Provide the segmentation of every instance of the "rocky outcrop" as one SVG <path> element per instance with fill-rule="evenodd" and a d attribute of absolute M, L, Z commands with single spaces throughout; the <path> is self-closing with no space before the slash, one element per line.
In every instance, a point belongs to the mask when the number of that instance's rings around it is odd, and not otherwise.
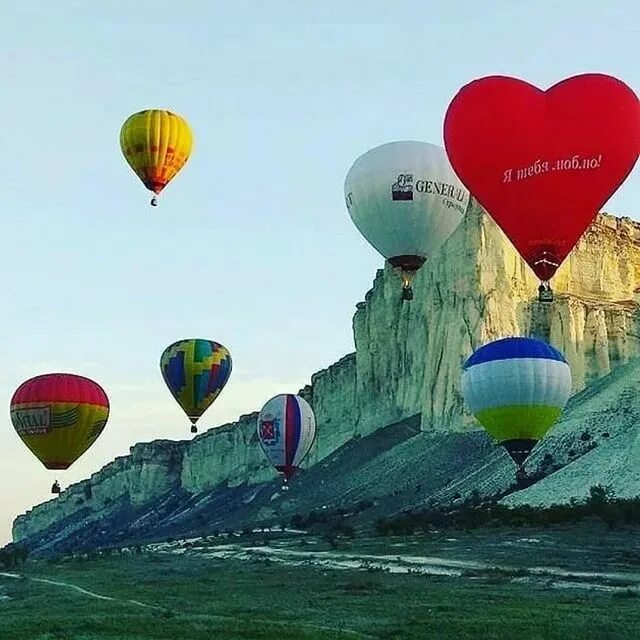
<path fill-rule="evenodd" d="M 414 301 L 404 304 L 400 298 L 400 279 L 390 267 L 379 270 L 365 300 L 358 304 L 353 320 L 355 352 L 313 376 L 310 384 L 300 392 L 314 406 L 319 434 L 304 466 L 316 466 L 356 440 L 366 439 L 388 425 L 410 423 L 426 448 L 455 435 L 479 429 L 471 417 L 465 414 L 459 390 L 460 365 L 477 345 L 507 335 L 535 335 L 548 340 L 565 352 L 572 369 L 576 393 L 640 355 L 638 297 L 640 290 L 640 226 L 629 220 L 600 215 L 553 280 L 556 299 L 550 307 L 537 302 L 537 281 L 493 221 L 473 201 L 463 222 L 437 254 L 433 255 L 414 280 Z M 108 500 L 123 499 L 138 507 L 177 491 L 194 496 L 226 487 L 228 491 L 273 479 L 255 437 L 256 414 L 241 417 L 237 423 L 215 428 L 187 443 L 157 442 L 133 446 L 130 456 L 118 459 L 85 481 L 68 488 L 55 502 L 43 503 L 15 521 L 14 540 L 33 538 L 61 519 L 99 518 Z M 87 492 L 94 496 L 90 503 L 80 501 Z M 446 473 L 463 473 L 456 465 Z M 395 443 L 393 447 L 410 447 L 414 445 Z M 415 467 L 416 473 L 430 473 Z"/>
<path fill-rule="evenodd" d="M 90 521 L 102 518 L 124 500 L 134 507 L 146 504 L 158 496 L 171 492 L 180 486 L 183 452 L 181 443 L 169 441 L 155 441 L 151 443 L 141 443 L 130 448 L 130 455 L 119 457 L 86 480 L 76 484 L 64 491 L 56 498 L 38 506 L 17 519 L 14 524 L 13 535 L 15 541 L 38 533 L 57 521 L 74 520 L 74 516 L 81 511 L 84 519 Z"/>

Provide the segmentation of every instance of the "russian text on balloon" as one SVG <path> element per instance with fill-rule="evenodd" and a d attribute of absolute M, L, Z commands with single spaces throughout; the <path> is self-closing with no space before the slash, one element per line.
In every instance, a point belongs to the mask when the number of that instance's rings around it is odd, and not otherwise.
<path fill-rule="evenodd" d="M 551 161 L 538 159 L 533 163 L 527 167 L 515 170 L 515 177 L 513 168 L 504 170 L 503 183 L 518 181 L 544 174 L 550 171 L 585 170 L 599 169 L 602 165 L 602 154 L 591 158 L 582 158 L 577 154 L 570 158 Z"/>

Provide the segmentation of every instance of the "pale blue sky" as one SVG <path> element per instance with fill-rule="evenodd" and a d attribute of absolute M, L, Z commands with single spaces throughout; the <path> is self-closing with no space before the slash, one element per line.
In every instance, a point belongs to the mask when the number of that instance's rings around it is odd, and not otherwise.
<path fill-rule="evenodd" d="M 201 422 L 210 427 L 256 409 L 274 393 L 298 390 L 317 371 L 353 349 L 350 318 L 383 261 L 353 227 L 343 202 L 343 178 L 355 158 L 371 147 L 396 139 L 419 139 L 442 145 L 442 121 L 447 105 L 460 86 L 477 77 L 497 73 L 521 77 L 543 88 L 577 72 L 608 72 L 640 90 L 640 7 L 636 1 L 525 1 L 373 2 L 364 0 L 319 2 L 117 1 L 24 0 L 0 7 L 0 194 L 0 278 L 4 311 L 0 320 L 0 400 L 6 407 L 0 438 L 0 542 L 6 541 L 14 515 L 47 498 L 52 477 L 17 439 L 8 418 L 8 404 L 15 387 L 28 377 L 55 369 L 76 372 L 97 379 L 111 396 L 112 416 L 99 442 L 61 479 L 63 487 L 90 474 L 140 440 L 189 437 L 186 421 L 164 386 L 157 364 L 162 349 L 176 338 L 199 336 L 218 340 L 230 348 L 235 366 L 229 385 Z M 184 114 L 194 129 L 195 150 L 189 164 L 166 190 L 157 209 L 148 206 L 149 195 L 123 160 L 118 141 L 120 126 L 130 113 L 155 106 Z M 636 169 L 605 209 L 640 219 L 640 169 Z"/>

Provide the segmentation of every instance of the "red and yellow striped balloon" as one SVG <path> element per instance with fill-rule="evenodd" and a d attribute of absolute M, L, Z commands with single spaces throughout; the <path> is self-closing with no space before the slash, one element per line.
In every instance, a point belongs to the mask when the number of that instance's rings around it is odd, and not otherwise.
<path fill-rule="evenodd" d="M 63 373 L 52 373 L 34 377 L 21 384 L 15 392 L 10 403 L 10 414 L 12 423 L 19 436 L 48 470 L 66 469 L 72 464 L 94 443 L 105 427 L 109 414 L 109 403 L 106 393 L 96 382 L 79 375 Z"/>

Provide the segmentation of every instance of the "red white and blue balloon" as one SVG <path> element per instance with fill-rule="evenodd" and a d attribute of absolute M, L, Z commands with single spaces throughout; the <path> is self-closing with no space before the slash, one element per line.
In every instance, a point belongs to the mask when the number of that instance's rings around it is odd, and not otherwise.
<path fill-rule="evenodd" d="M 316 430 L 316 422 L 312 407 L 302 398 L 293 394 L 280 394 L 270 399 L 263 407 L 259 415 L 257 425 L 257 433 L 262 448 L 269 462 L 288 479 L 293 475 L 310 450 L 315 438 Z"/>

